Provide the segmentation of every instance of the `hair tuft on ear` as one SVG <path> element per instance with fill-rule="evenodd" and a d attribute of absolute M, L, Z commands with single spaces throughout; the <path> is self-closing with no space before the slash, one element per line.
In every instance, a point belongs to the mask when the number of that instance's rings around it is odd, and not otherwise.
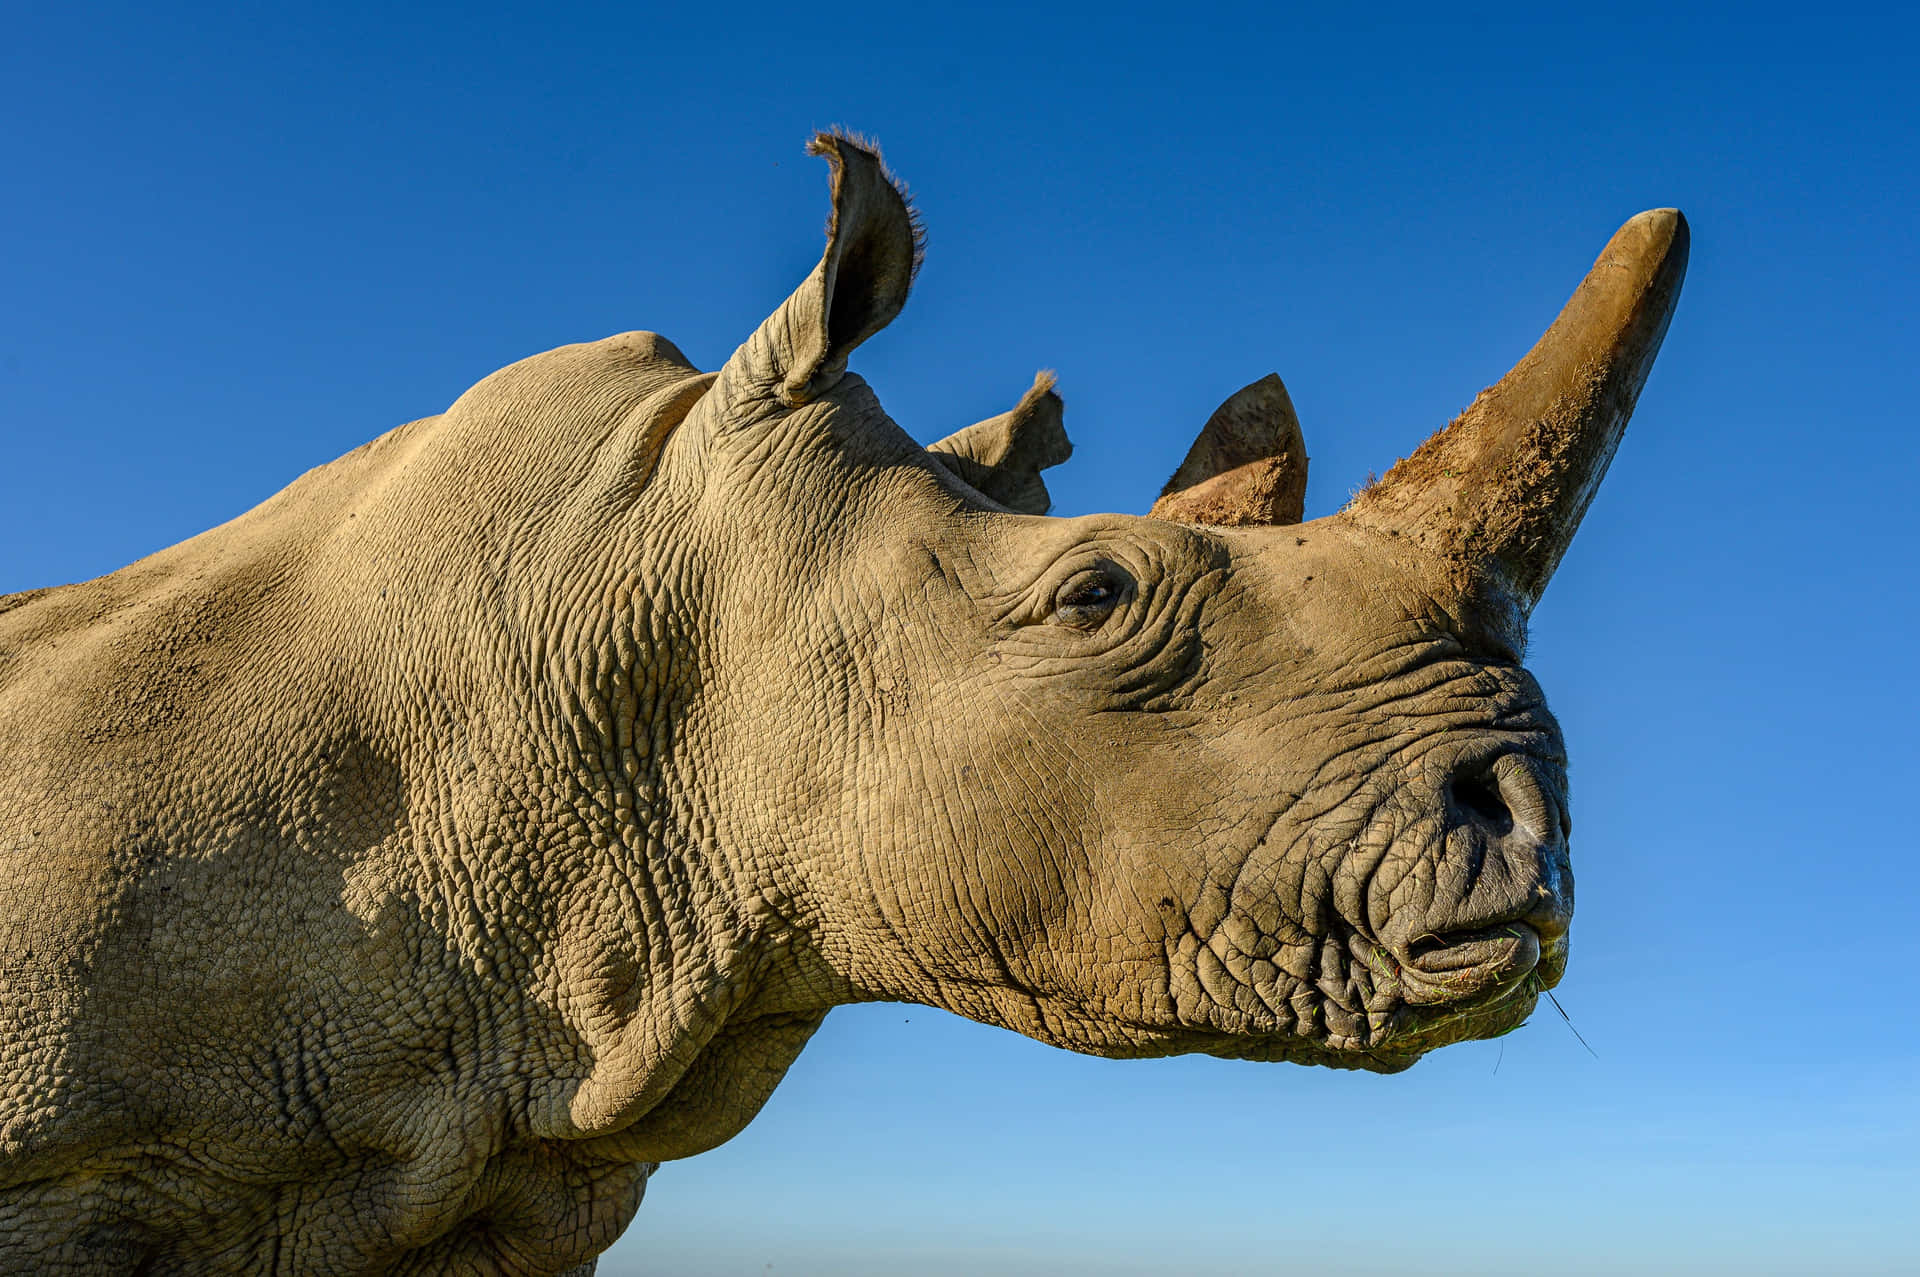
<path fill-rule="evenodd" d="M 1074 451 L 1063 426 L 1063 403 L 1055 387 L 1055 373 L 1042 369 L 1012 410 L 975 424 L 928 446 L 928 452 L 946 469 L 990 499 L 1024 514 L 1045 515 L 1051 507 L 1051 498 L 1039 472 L 1065 462 Z"/>
<path fill-rule="evenodd" d="M 924 254 L 925 233 L 901 183 L 886 170 L 876 145 L 844 129 L 814 133 L 806 151 L 829 162 L 830 206 L 824 251 L 814 269 L 725 364 L 719 386 L 719 401 L 733 403 L 771 397 L 790 410 L 829 393 L 844 377 L 850 353 L 893 320 L 905 303 Z"/>
<path fill-rule="evenodd" d="M 915 204 L 908 184 L 888 167 L 877 140 L 840 125 L 834 125 L 815 134 L 806 147 L 807 155 L 828 158 L 834 167 L 834 181 L 837 187 L 842 169 L 840 147 L 850 147 L 870 157 L 882 178 L 891 186 L 905 208 L 912 242 L 912 252 L 908 278 L 909 285 L 916 280 L 925 258 L 927 234 L 923 217 Z M 837 200 L 829 213 L 826 235 L 830 242 L 835 237 L 838 207 Z"/>

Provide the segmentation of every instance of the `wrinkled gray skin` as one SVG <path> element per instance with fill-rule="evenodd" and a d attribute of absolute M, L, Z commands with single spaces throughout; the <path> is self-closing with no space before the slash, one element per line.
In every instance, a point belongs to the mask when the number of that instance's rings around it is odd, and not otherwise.
<path fill-rule="evenodd" d="M 1562 971 L 1571 900 L 1562 740 L 1519 660 L 1525 616 L 1599 479 L 1670 311 L 1686 241 L 1677 214 L 1644 215 L 1588 317 L 1516 373 L 1341 516 L 1285 527 L 1227 462 L 1190 461 L 1216 516 L 1048 518 L 1037 469 L 1066 455 L 1051 390 L 931 453 L 916 446 L 843 362 L 904 303 L 919 248 L 908 212 L 871 153 L 846 137 L 818 138 L 836 179 L 824 262 L 717 374 L 698 374 L 665 339 L 639 332 L 548 352 L 493 374 L 452 405 L 314 471 L 243 517 L 97 581 L 0 599 L 0 1271 L 45 1273 L 557 1273 L 590 1263 L 632 1217 L 653 1164 L 715 1147 L 750 1120 L 831 1006 L 872 998 L 923 1002 L 1075 1050 L 1126 1057 L 1188 1052 L 1398 1071 L 1435 1046 L 1513 1029 Z"/>

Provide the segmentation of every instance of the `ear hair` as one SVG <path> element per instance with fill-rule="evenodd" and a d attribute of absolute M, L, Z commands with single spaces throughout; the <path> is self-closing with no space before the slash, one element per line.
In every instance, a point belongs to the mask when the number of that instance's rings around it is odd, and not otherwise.
<path fill-rule="evenodd" d="M 789 341 L 780 377 L 779 398 L 790 407 L 805 403 L 827 392 L 842 378 L 850 351 L 889 323 L 901 311 L 924 256 L 925 231 L 902 185 L 887 170 L 876 145 L 842 129 L 817 134 L 808 145 L 808 153 L 826 158 L 831 166 L 831 207 L 826 230 L 827 246 L 819 265 L 774 318 L 783 321 Z"/>
<path fill-rule="evenodd" d="M 928 451 L 960 479 L 1003 506 L 1026 514 L 1043 515 L 1051 508 L 1050 496 L 1039 473 L 1070 458 L 1073 448 L 1064 430 L 1062 400 L 1055 390 L 1054 373 L 1042 370 L 1012 410 L 968 427 L 929 446 Z"/>

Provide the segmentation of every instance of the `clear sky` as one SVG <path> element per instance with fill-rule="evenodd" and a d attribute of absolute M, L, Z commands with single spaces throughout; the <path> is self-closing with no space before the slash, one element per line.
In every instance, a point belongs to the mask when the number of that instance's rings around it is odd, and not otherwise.
<path fill-rule="evenodd" d="M 1077 455 L 1050 479 L 1059 512 L 1143 511 L 1217 401 L 1271 370 L 1290 385 L 1314 460 L 1308 514 L 1328 514 L 1525 352 L 1618 223 L 1643 207 L 1680 205 L 1693 222 L 1692 268 L 1676 320 L 1609 479 L 1536 615 L 1531 659 L 1572 746 L 1580 909 L 1562 1001 L 1597 1058 L 1547 1009 L 1505 1041 L 1456 1046 L 1393 1078 L 1196 1059 L 1120 1063 L 1081 1058 L 917 1007 L 837 1010 L 753 1127 L 717 1152 L 664 1168 L 604 1274 L 1916 1273 L 1920 1126 L 1915 728 L 1915 398 L 1916 22 L 1910 7 L 1750 6 L 1675 18 L 1672 4 L 1410 9 L 1183 4 L 934 9 L 915 5 L 322 6 L 289 5 L 13 5 L 0 40 L 0 592 L 94 576 L 233 515 L 310 467 L 447 402 L 495 366 L 561 343 L 652 327 L 715 367 L 818 259 L 825 167 L 801 154 L 811 129 L 839 122 L 876 135 L 917 195 L 931 232 L 927 265 L 904 316 L 854 358 L 897 419 L 925 440 L 1010 405 L 1038 366 L 1058 369 Z"/>

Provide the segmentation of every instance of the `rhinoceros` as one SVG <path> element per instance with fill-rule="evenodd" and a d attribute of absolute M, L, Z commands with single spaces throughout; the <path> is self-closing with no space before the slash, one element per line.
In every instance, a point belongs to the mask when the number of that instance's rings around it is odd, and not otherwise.
<path fill-rule="evenodd" d="M 442 414 L 395 428 L 225 524 L 97 580 L 0 598 L 0 1268 L 41 1273 L 584 1273 L 627 1224 L 657 1163 L 706 1151 L 743 1129 L 832 1006 L 882 998 L 931 1005 L 1077 1051 L 1135 1058 L 1186 1052 L 1395 1072 L 1437 1046 L 1511 1031 L 1563 973 L 1573 900 L 1562 736 L 1522 658 L 1528 618 L 1607 467 L 1669 320 L 1683 276 L 1688 230 L 1673 209 L 1626 222 L 1535 350 L 1453 422 L 1333 516 L 1301 522 L 1306 456 L 1285 388 L 1263 377 L 1216 411 L 1149 516 L 1050 517 L 1041 471 L 1068 456 L 1059 396 L 1044 376 L 1012 410 L 924 449 L 887 415 L 847 357 L 901 311 L 923 253 L 918 218 L 870 144 L 833 132 L 809 145 L 831 165 L 831 217 L 821 262 L 716 372 L 699 372 L 665 337 L 638 331 L 539 354 L 485 377 Z"/>

